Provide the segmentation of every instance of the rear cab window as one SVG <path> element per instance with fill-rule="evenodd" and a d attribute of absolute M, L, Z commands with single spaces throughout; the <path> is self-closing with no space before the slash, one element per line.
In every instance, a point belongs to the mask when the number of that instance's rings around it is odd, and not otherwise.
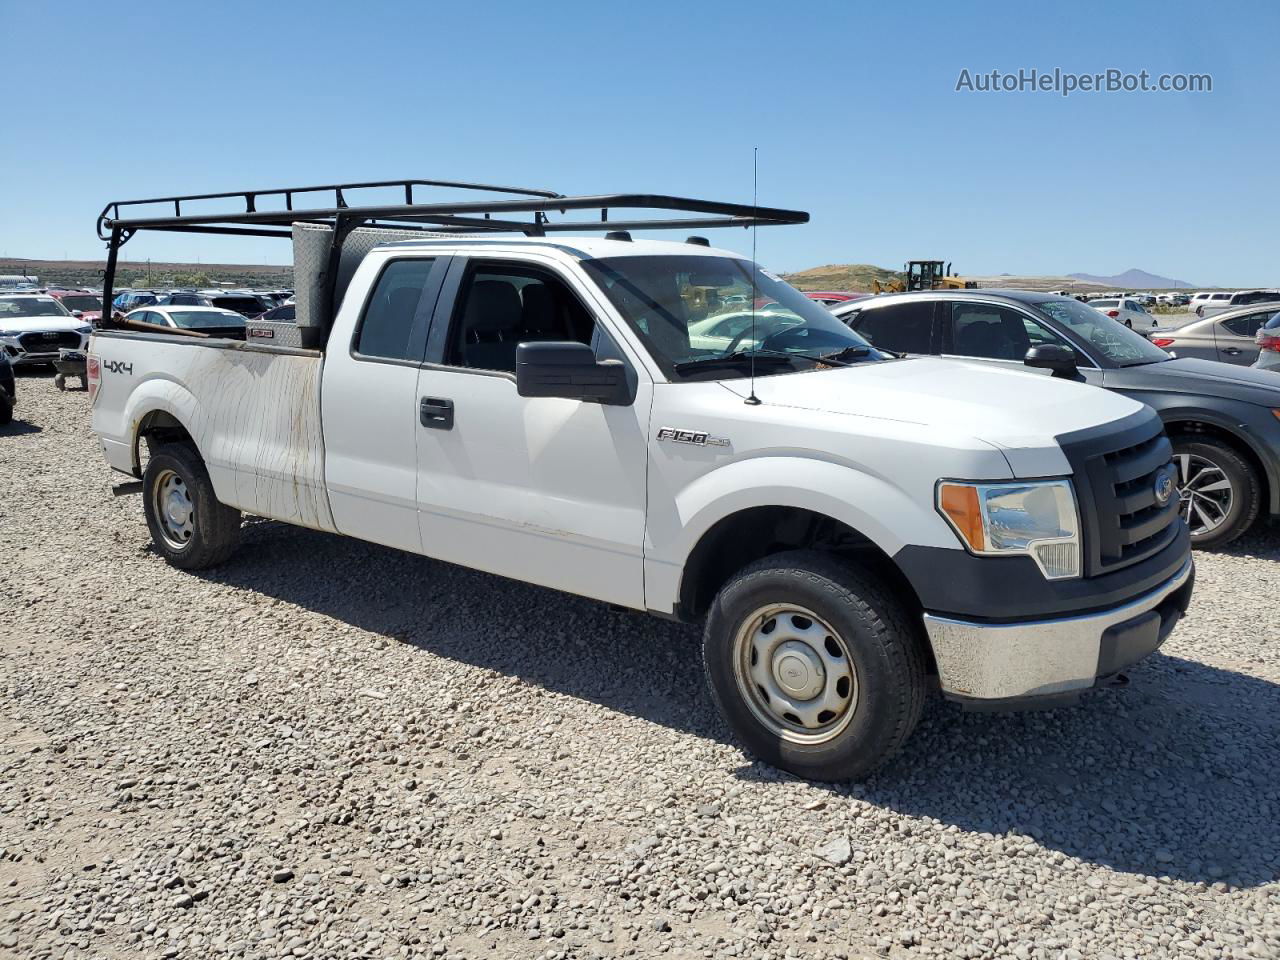
<path fill-rule="evenodd" d="M 352 354 L 358 359 L 422 363 L 425 351 L 427 327 L 440 280 L 437 258 L 408 258 L 391 261 L 385 265 L 365 305 L 353 336 Z"/>

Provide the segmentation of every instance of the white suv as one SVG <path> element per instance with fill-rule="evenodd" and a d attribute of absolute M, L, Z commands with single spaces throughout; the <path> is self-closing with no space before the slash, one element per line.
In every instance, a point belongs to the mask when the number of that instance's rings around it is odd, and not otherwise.
<path fill-rule="evenodd" d="M 14 366 L 50 363 L 57 359 L 59 348 L 86 350 L 92 329 L 91 325 L 73 316 L 56 298 L 42 295 L 0 295 L 0 349 L 6 353 Z"/>

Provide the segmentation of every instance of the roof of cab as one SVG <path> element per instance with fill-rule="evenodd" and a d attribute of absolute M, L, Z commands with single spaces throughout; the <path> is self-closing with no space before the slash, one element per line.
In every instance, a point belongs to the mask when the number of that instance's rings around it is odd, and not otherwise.
<path fill-rule="evenodd" d="M 390 242 L 378 245 L 375 249 L 397 249 L 446 246 L 457 249 L 472 247 L 536 247 L 557 249 L 583 259 L 630 256 L 683 255 L 729 257 L 747 259 L 732 251 L 686 242 L 642 239 L 625 240 L 580 236 L 558 236 L 554 238 L 457 235 L 453 237 L 437 237 Z"/>

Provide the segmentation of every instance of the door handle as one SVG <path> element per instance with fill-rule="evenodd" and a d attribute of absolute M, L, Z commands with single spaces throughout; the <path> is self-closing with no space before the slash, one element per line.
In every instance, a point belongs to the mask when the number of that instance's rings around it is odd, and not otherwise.
<path fill-rule="evenodd" d="M 1241 349 L 1233 347 L 1225 348 L 1223 352 L 1228 355 L 1234 356 L 1239 355 L 1243 352 Z"/>
<path fill-rule="evenodd" d="M 440 398 L 422 397 L 420 403 L 420 421 L 422 426 L 430 428 L 448 430 L 452 429 L 454 418 L 454 405 L 452 400 Z"/>

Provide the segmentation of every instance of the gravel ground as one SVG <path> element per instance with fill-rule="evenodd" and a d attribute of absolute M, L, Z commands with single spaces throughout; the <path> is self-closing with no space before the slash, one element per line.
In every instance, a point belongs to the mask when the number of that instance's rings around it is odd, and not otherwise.
<path fill-rule="evenodd" d="M 198 577 L 169 568 L 150 551 L 138 497 L 111 498 L 110 477 L 87 427 L 87 399 L 34 376 L 19 379 L 20 421 L 0 431 L 0 908 L 0 957 L 52 957 L 745 957 L 1280 957 L 1280 535 L 1256 535 L 1223 554 L 1201 556 L 1193 611 L 1162 652 L 1132 671 L 1130 687 L 1092 692 L 1079 708 L 1021 715 L 972 715 L 935 700 L 905 751 L 867 783 L 835 788 L 804 783 L 743 759 L 715 716 L 698 667 L 697 631 L 345 539 L 258 521 L 249 527 L 241 553 L 224 568 Z"/>

